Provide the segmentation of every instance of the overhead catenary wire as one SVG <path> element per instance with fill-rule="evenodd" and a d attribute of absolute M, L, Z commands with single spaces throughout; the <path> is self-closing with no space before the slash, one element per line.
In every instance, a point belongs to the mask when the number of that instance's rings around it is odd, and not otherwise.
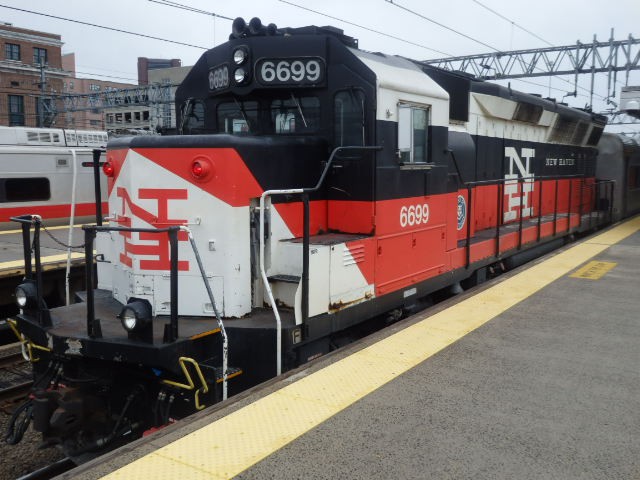
<path fill-rule="evenodd" d="M 485 5 L 478 0 L 472 0 L 472 1 L 499 17 L 507 21 L 516 27 L 532 36 L 537 39 L 543 42 L 552 47 L 554 47 L 554 45 L 538 35 L 531 31 L 525 28 L 514 21 Z"/>
<path fill-rule="evenodd" d="M 386 0 L 384 1 L 418 17 L 430 22 L 470 40 L 487 47 L 497 52 L 502 52 L 499 49 L 459 31 L 447 26 L 428 17 L 422 14 L 397 3 L 393 0 Z M 576 84 L 568 80 L 558 76 L 557 78 L 562 81 L 569 84 L 575 88 L 583 90 L 591 94 L 591 90 Z M 607 99 L 604 96 L 593 93 L 593 94 L 603 100 Z M 536 67 L 538 71 L 543 69 Z"/>
<path fill-rule="evenodd" d="M 138 33 L 83 21 L 48 14 L 11 6 L 0 4 L 0 7 L 46 17 L 113 31 L 176 44 L 206 50 L 208 47 L 184 43 L 168 39 Z M 352 22 L 285 0 L 279 0 L 280 2 L 329 18 L 396 40 L 444 55 L 451 57 L 450 53 L 444 52 L 377 30 Z M 499 51 L 496 48 L 420 14 L 398 4 L 393 0 L 384 0 L 392 5 L 407 11 L 439 26 L 494 50 Z M 231 18 L 202 10 L 168 0 L 149 0 L 155 3 L 198 13 L 222 18 L 226 20 L 231 20 Z M 107 78 L 115 78 L 135 81 L 135 79 L 82 72 L 76 72 L 85 75 L 95 75 Z M 500 16 L 499 13 L 493 11 L 480 2 L 473 0 L 479 5 Z M 573 86 L 573 82 L 560 77 L 557 78 Z M 591 92 L 587 88 L 577 85 L 580 90 Z M 597 94 L 593 94 L 604 101 L 607 97 Z M 548 86 L 552 90 L 564 91 Z M 506 17 L 502 16 L 507 21 L 513 22 Z M 532 82 L 528 82 L 534 85 L 543 86 Z M 523 27 L 517 26 L 526 31 Z"/>
<path fill-rule="evenodd" d="M 475 3 L 502 19 L 510 23 L 514 26 L 527 33 L 537 39 L 543 42 L 549 46 L 554 47 L 554 45 L 545 39 L 533 32 L 518 24 L 518 23 L 485 5 L 478 0 L 471 0 Z M 573 85 L 576 90 L 579 88 L 585 91 L 590 92 L 590 90 L 577 84 L 577 81 L 572 82 L 566 79 L 561 78 L 559 79 Z M 607 100 L 607 98 L 599 95 L 602 100 Z M 586 97 L 586 95 L 582 95 L 580 96 Z M 532 82 L 528 83 L 536 84 Z M 567 92 L 569 94 L 573 92 Z M 578 96 L 577 94 L 573 96 Z"/>
<path fill-rule="evenodd" d="M 488 44 L 463 33 L 434 20 L 426 16 L 397 3 L 393 0 L 384 0 L 388 3 L 398 8 L 421 18 L 443 28 L 475 42 L 493 50 L 499 52 L 500 50 Z"/>
<path fill-rule="evenodd" d="M 527 80 L 525 80 L 521 78 L 512 78 L 514 79 L 510 79 L 510 81 L 517 81 L 523 83 L 540 87 L 546 89 L 548 89 L 560 92 L 567 93 L 565 89 L 563 89 L 555 87 L 549 87 L 549 85 L 546 85 L 539 83 Z M 589 96 L 584 94 L 578 94 L 578 93 L 574 96 L 578 97 L 589 98 Z"/>
<path fill-rule="evenodd" d="M 93 27 L 117 32 L 149 39 L 156 40 L 188 47 L 197 48 L 204 50 L 208 50 L 208 47 L 186 43 L 149 35 L 129 31 L 113 27 L 106 26 L 74 19 L 67 18 L 41 12 L 38 12 L 21 8 L 0 4 L 0 7 L 3 8 L 46 17 L 69 22 Z"/>
<path fill-rule="evenodd" d="M 138 82 L 138 79 L 133 78 L 129 77 L 123 77 L 103 74 L 91 72 L 74 71 L 75 74 L 88 75 L 92 75 L 97 77 L 112 78 L 112 79 L 127 80 L 135 82 Z M 100 79 L 98 78 L 80 78 L 76 77 L 76 79 L 83 80 L 95 80 L 93 79 L 100 81 Z"/>
<path fill-rule="evenodd" d="M 234 19 L 226 16 L 203 10 L 168 0 L 147 0 L 153 3 L 180 9 L 192 12 L 206 15 L 227 20 L 233 21 Z"/>
<path fill-rule="evenodd" d="M 408 44 L 415 46 L 437 53 L 448 56 L 452 56 L 452 54 L 445 52 L 408 40 L 365 26 L 318 11 L 295 3 L 287 0 L 279 0 L 280 2 L 329 18 L 374 33 Z"/>
<path fill-rule="evenodd" d="M 103 71 L 111 73 L 118 73 L 130 75 L 132 73 L 129 71 L 120 70 L 110 69 L 112 68 L 107 69 L 92 65 L 86 65 L 76 64 L 76 68 Z"/>

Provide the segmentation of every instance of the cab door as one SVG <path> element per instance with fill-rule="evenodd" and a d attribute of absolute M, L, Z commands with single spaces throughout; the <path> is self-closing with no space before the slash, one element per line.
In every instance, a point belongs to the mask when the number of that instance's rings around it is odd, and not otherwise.
<path fill-rule="evenodd" d="M 356 234 L 372 234 L 374 230 L 374 190 L 375 152 L 369 151 L 348 150 L 340 153 L 335 156 L 327 178 L 328 216 L 328 230 L 332 231 Z M 366 145 L 365 97 L 363 90 L 351 88 L 338 91 L 334 97 L 334 147 L 361 146 Z"/>

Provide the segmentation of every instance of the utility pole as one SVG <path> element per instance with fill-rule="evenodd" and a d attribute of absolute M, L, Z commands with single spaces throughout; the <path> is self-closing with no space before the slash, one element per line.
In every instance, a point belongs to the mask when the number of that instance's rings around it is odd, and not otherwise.
<path fill-rule="evenodd" d="M 44 100 L 46 80 L 45 79 L 45 66 L 41 58 L 39 66 L 40 70 L 40 91 L 41 93 L 38 99 L 38 103 L 39 107 L 38 112 L 39 113 L 38 118 L 38 127 L 44 127 Z"/>

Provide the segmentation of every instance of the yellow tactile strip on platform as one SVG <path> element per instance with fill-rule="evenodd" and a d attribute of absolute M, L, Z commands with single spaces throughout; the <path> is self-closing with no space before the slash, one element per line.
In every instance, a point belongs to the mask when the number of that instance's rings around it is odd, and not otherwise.
<path fill-rule="evenodd" d="M 106 479 L 145 479 L 163 480 L 220 479 L 233 477 L 337 413 L 421 362 L 572 270 L 640 229 L 640 216 L 550 258 L 480 293 L 392 335 L 385 339 L 287 386 L 104 477 Z"/>
<path fill-rule="evenodd" d="M 4 262 L 0 262 L 0 276 L 9 274 L 16 275 L 20 273 L 24 274 L 24 259 L 15 260 Z M 41 263 L 44 270 L 48 270 L 52 268 L 59 268 L 59 264 L 66 263 L 68 254 L 66 253 L 65 253 L 41 257 Z M 85 253 L 71 252 L 71 261 L 85 260 Z"/>
<path fill-rule="evenodd" d="M 575 278 L 587 279 L 592 280 L 597 280 L 603 277 L 608 272 L 614 268 L 618 264 L 615 262 L 609 262 L 591 261 L 569 276 Z"/>

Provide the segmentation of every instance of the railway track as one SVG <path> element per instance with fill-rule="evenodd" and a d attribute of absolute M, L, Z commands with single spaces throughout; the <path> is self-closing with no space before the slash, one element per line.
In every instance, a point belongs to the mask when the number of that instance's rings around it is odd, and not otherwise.
<path fill-rule="evenodd" d="M 0 369 L 4 369 L 14 367 L 26 363 L 24 359 L 20 350 L 14 352 L 4 353 L 0 353 Z M 15 348 L 15 345 L 19 344 L 13 344 L 9 347 Z"/>
<path fill-rule="evenodd" d="M 18 343 L 6 345 L 0 347 L 0 409 L 8 413 L 13 409 L 14 405 L 24 399 L 28 394 L 32 385 L 32 381 L 28 363 L 23 357 Z"/>
<path fill-rule="evenodd" d="M 70 459 L 66 457 L 41 468 L 21 477 L 15 480 L 49 480 L 75 467 L 77 465 Z"/>

